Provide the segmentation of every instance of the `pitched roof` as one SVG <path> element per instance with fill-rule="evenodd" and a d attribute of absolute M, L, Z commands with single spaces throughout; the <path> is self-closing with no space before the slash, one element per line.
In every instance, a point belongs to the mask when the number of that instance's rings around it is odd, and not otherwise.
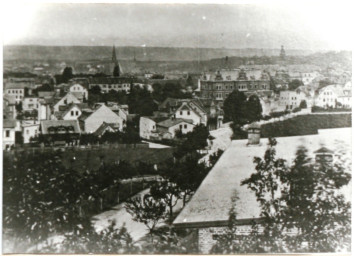
<path fill-rule="evenodd" d="M 48 128 L 49 130 L 52 128 L 60 128 L 64 127 L 64 129 L 69 127 L 73 130 L 70 130 L 74 133 L 78 133 L 82 132 L 80 130 L 79 124 L 77 120 L 43 120 L 45 121 L 41 121 L 41 130 L 42 134 L 49 134 Z"/>
<path fill-rule="evenodd" d="M 260 139 L 260 146 L 247 146 L 247 140 L 234 140 L 229 147 L 223 154 L 204 180 L 192 198 L 174 221 L 175 225 L 184 227 L 212 226 L 216 223 L 226 224 L 229 217 L 229 211 L 231 207 L 231 198 L 235 193 L 238 198 L 236 201 L 236 209 L 237 219 L 243 221 L 259 218 L 261 211 L 260 206 L 256 199 L 254 192 L 245 186 L 241 186 L 241 181 L 249 177 L 255 170 L 255 166 L 253 162 L 254 157 L 263 157 L 267 147 L 268 139 Z M 318 130 L 319 134 L 314 135 L 302 136 L 284 137 L 276 138 L 278 142 L 276 146 L 277 157 L 285 159 L 289 164 L 293 161 L 296 151 L 299 146 L 305 146 L 310 154 L 324 145 L 332 149 L 344 148 L 350 150 L 351 128 L 341 128 L 335 129 Z M 351 181 L 349 185 L 341 190 L 347 200 L 351 200 Z"/>
<path fill-rule="evenodd" d="M 170 119 L 167 119 L 156 124 L 159 126 L 167 128 L 172 127 L 180 123 L 183 123 L 184 122 L 192 124 L 193 122 L 193 120 L 188 119 L 184 119 L 178 118 L 174 119 L 168 118 Z"/>
<path fill-rule="evenodd" d="M 128 83 L 135 82 L 136 80 L 136 78 L 124 77 L 93 77 L 89 79 L 89 84 L 117 84 Z"/>
<path fill-rule="evenodd" d="M 113 130 L 117 130 L 119 129 L 119 125 L 116 123 L 109 123 L 103 122 L 99 128 L 93 133 L 96 135 L 102 135 L 108 127 L 112 128 Z"/>
<path fill-rule="evenodd" d="M 3 99 L 8 101 L 9 104 L 13 105 L 17 104 L 16 103 L 15 95 L 11 95 L 5 94 L 3 95 Z"/>
<path fill-rule="evenodd" d="M 3 119 L 3 128 L 15 128 L 16 126 L 16 120 L 12 119 Z"/>
<path fill-rule="evenodd" d="M 7 89 L 23 89 L 27 87 L 28 85 L 24 83 L 7 83 L 5 87 Z"/>
<path fill-rule="evenodd" d="M 83 121 L 87 119 L 93 112 L 83 111 L 79 118 L 80 121 Z"/>

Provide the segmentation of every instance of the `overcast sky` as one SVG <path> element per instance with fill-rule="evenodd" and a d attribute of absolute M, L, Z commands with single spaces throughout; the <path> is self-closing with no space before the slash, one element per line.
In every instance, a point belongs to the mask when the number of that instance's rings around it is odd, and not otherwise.
<path fill-rule="evenodd" d="M 308 4 L 298 1 L 296 5 L 245 5 L 235 4 L 231 5 L 189 4 L 61 4 L 46 3 L 38 4 L 8 4 L 3 15 L 5 26 L 3 33 L 4 44 L 78 45 L 87 45 L 148 46 L 198 47 L 235 48 L 278 48 L 283 44 L 289 49 L 349 49 L 353 46 L 352 10 L 348 5 L 338 4 L 334 5 L 335 1 L 330 4 Z"/>

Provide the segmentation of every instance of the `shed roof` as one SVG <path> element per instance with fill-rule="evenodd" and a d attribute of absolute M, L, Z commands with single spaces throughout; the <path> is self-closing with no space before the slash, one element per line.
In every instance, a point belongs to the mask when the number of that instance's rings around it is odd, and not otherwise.
<path fill-rule="evenodd" d="M 227 223 L 231 206 L 231 197 L 236 193 L 238 198 L 236 201 L 236 210 L 237 218 L 239 221 L 259 218 L 261 211 L 260 206 L 256 199 L 254 192 L 245 186 L 241 186 L 241 181 L 249 177 L 254 172 L 255 168 L 253 161 L 254 157 L 263 157 L 267 147 L 267 139 L 261 139 L 260 146 L 247 146 L 247 140 L 234 140 L 229 147 L 223 154 L 204 180 L 189 203 L 185 207 L 177 217 L 174 222 L 175 226 L 186 227 L 211 226 L 215 226 L 215 223 Z M 319 130 L 319 134 L 315 135 L 286 137 L 277 138 L 276 152 L 278 157 L 284 158 L 289 164 L 293 161 L 296 151 L 299 146 L 303 146 L 307 148 L 310 154 L 324 145 L 332 149 L 344 147 L 350 151 L 351 132 L 351 128 L 335 129 Z M 341 191 L 345 196 L 347 200 L 351 200 L 351 181 L 350 184 Z"/>

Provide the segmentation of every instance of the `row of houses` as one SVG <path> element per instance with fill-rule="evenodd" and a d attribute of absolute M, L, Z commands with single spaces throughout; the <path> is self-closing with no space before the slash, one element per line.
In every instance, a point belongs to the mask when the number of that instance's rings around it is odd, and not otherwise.
<path fill-rule="evenodd" d="M 300 107 L 301 102 L 305 102 L 307 107 L 317 106 L 323 108 L 352 108 L 352 93 L 351 82 L 348 82 L 344 85 L 337 84 L 326 86 L 318 90 L 312 90 L 303 86 L 301 86 L 294 90 L 289 90 L 281 91 L 279 97 L 279 104 L 280 110 L 291 110 Z"/>
<path fill-rule="evenodd" d="M 40 91 L 35 95 L 25 95 L 25 86 L 15 90 L 12 86 L 5 88 L 3 105 L 4 113 L 3 149 L 10 149 L 15 143 L 17 138 L 21 135 L 24 143 L 29 143 L 32 139 L 40 134 L 47 135 L 52 135 L 53 133 L 66 134 L 70 137 L 83 133 L 97 133 L 103 134 L 106 130 L 120 131 L 124 129 L 128 120 L 129 110 L 127 105 L 121 105 L 112 102 L 102 103 L 97 103 L 91 106 L 86 103 L 89 93 L 87 86 L 77 83 L 57 86 L 52 91 Z M 20 103 L 22 104 L 21 114 L 26 113 L 35 114 L 27 118 L 23 118 L 19 121 L 17 108 Z"/>
<path fill-rule="evenodd" d="M 159 111 L 155 112 L 153 116 L 144 116 L 140 118 L 139 125 L 139 133 L 141 138 L 151 140 L 174 139 L 178 130 L 182 133 L 182 135 L 192 131 L 196 125 L 202 124 L 210 129 L 214 129 L 219 128 L 223 120 L 223 110 L 212 100 L 190 99 L 178 99 L 168 98 L 159 105 Z"/>

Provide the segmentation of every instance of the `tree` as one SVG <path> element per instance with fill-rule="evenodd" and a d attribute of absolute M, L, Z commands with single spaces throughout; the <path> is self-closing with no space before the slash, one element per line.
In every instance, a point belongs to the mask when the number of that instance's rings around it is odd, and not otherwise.
<path fill-rule="evenodd" d="M 16 111 L 18 112 L 22 112 L 23 109 L 22 102 L 21 100 L 19 103 L 15 105 Z"/>
<path fill-rule="evenodd" d="M 89 197 L 85 191 L 89 191 L 89 187 L 83 186 L 78 173 L 64 167 L 62 163 L 60 152 L 54 152 L 29 154 L 27 153 L 16 153 L 13 160 L 6 159 L 4 162 L 4 194 L 3 198 L 4 212 L 4 228 L 12 229 L 19 241 L 27 240 L 36 243 L 45 239 L 50 235 L 56 232 L 64 232 L 81 221 L 77 206 L 82 195 Z"/>
<path fill-rule="evenodd" d="M 179 187 L 176 184 L 166 180 L 164 180 L 153 185 L 150 189 L 150 194 L 154 199 L 159 201 L 163 201 L 169 210 L 169 222 L 172 223 L 173 217 L 173 208 L 177 203 L 181 196 L 181 191 Z"/>
<path fill-rule="evenodd" d="M 203 149 L 208 145 L 207 140 L 208 139 L 210 135 L 208 129 L 203 124 L 199 124 L 194 127 L 193 131 L 190 132 L 184 135 L 184 139 L 181 145 L 179 145 L 174 153 L 174 155 L 177 159 L 181 159 L 182 157 L 186 155 L 195 154 L 197 150 L 199 150 Z"/>
<path fill-rule="evenodd" d="M 128 96 L 128 98 L 129 112 L 132 113 L 144 116 L 149 116 L 153 114 L 153 112 L 157 110 L 157 106 L 152 97 L 150 92 L 145 88 L 142 89 L 134 86 Z"/>
<path fill-rule="evenodd" d="M 134 243 L 132 238 L 124 226 L 117 228 L 115 222 L 113 222 L 106 228 L 99 232 L 97 232 L 90 222 L 86 221 L 81 224 L 74 226 L 72 232 L 66 234 L 64 240 L 58 244 L 50 244 L 39 250 L 30 251 L 33 253 L 40 253 L 73 254 L 118 254 L 139 253 L 139 248 Z"/>
<path fill-rule="evenodd" d="M 302 100 L 300 103 L 299 107 L 302 109 L 306 109 L 307 107 L 307 105 L 306 100 Z"/>
<path fill-rule="evenodd" d="M 151 244 L 154 244 L 154 237 L 153 239 L 154 232 L 158 223 L 164 219 L 166 215 L 166 206 L 163 201 L 154 199 L 149 193 L 141 197 L 139 196 L 134 198 L 128 199 L 125 205 L 126 210 L 133 216 L 133 220 L 144 224 L 148 228 L 151 242 Z"/>
<path fill-rule="evenodd" d="M 224 107 L 223 107 L 225 115 L 225 121 L 232 121 L 236 124 L 245 124 L 246 120 L 245 115 L 247 111 L 246 106 L 246 102 L 247 98 L 244 93 L 237 90 L 236 90 L 229 94 L 229 96 L 225 99 L 224 103 Z"/>
<path fill-rule="evenodd" d="M 302 81 L 298 79 L 293 79 L 295 80 L 290 81 L 288 85 L 288 89 L 290 90 L 294 90 L 298 88 L 299 86 L 303 86 L 304 85 Z"/>
<path fill-rule="evenodd" d="M 114 67 L 113 74 L 114 77 L 119 77 L 120 75 L 120 70 L 119 65 L 115 65 Z"/>
<path fill-rule="evenodd" d="M 181 192 L 181 196 L 183 201 L 183 205 L 185 205 L 189 197 L 194 194 L 194 193 L 200 185 L 201 183 L 209 172 L 211 168 L 206 166 L 204 162 L 200 162 L 201 154 L 194 154 L 185 158 L 184 161 L 177 161 L 179 162 L 169 164 L 167 168 L 161 170 L 159 174 L 165 178 L 165 179 L 170 181 L 176 184 L 179 188 Z"/>
<path fill-rule="evenodd" d="M 62 74 L 62 81 L 63 83 L 67 83 L 68 81 L 74 77 L 73 72 L 73 71 L 72 67 L 65 67 Z"/>
<path fill-rule="evenodd" d="M 246 110 L 246 115 L 248 122 L 250 122 L 259 121 L 262 117 L 262 107 L 261 103 L 259 99 L 256 95 L 251 95 L 248 99 L 246 105 L 247 112 Z"/>
<path fill-rule="evenodd" d="M 269 239 L 262 240 L 263 248 L 268 248 L 268 252 L 335 252 L 339 247 L 350 251 L 350 203 L 346 202 L 343 195 L 338 192 L 341 188 L 349 183 L 351 175 L 348 167 L 341 156 L 332 164 L 320 158 L 314 164 L 308 156 L 306 148 L 300 147 L 297 151 L 294 163 L 289 167 L 284 159 L 275 159 L 275 146 L 277 142 L 273 139 L 269 139 L 269 147 L 266 151 L 263 159 L 255 157 L 256 171 L 241 183 L 255 192 L 257 199 L 261 206 L 262 217 L 264 217 L 262 236 L 270 238 L 275 246 L 267 247 L 266 243 Z M 296 229 L 296 233 L 291 235 L 287 232 L 292 229 Z"/>

